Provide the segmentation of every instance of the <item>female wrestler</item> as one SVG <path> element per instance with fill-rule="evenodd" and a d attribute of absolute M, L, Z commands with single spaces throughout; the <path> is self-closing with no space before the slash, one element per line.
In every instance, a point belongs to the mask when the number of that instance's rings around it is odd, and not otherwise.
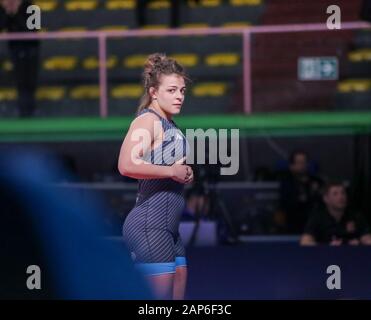
<path fill-rule="evenodd" d="M 140 104 L 137 117 L 133 120 L 121 147 L 118 164 L 119 171 L 123 175 L 140 180 L 136 205 L 128 215 L 123 226 L 123 236 L 135 262 L 140 269 L 149 276 L 150 284 L 154 290 L 155 295 L 160 299 L 184 299 L 187 273 L 185 253 L 178 231 L 180 217 L 184 204 L 183 189 L 185 184 L 193 182 L 193 170 L 185 164 L 187 140 L 171 118 L 175 115 L 179 114 L 184 100 L 186 87 L 185 83 L 187 79 L 184 69 L 175 60 L 157 53 L 149 56 L 144 68 L 143 79 L 145 92 Z"/>

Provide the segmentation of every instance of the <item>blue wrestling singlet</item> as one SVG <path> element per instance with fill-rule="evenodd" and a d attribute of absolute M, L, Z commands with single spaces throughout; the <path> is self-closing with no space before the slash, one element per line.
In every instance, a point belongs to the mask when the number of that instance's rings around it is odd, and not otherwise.
<path fill-rule="evenodd" d="M 180 217 L 185 204 L 183 193 L 184 185 L 169 178 L 167 179 L 140 179 L 136 204 L 126 218 L 123 228 L 123 237 L 128 247 L 131 252 L 132 258 L 138 267 L 147 275 L 155 275 L 167 273 L 174 273 L 177 266 L 186 266 L 185 250 L 178 232 Z M 180 130 L 176 127 L 175 123 L 162 117 L 153 110 L 148 108 L 141 111 L 138 116 L 148 112 L 151 112 L 159 117 L 164 133 L 164 139 L 160 145 L 143 156 L 143 160 L 157 165 L 171 165 L 186 156 L 187 140 Z"/>

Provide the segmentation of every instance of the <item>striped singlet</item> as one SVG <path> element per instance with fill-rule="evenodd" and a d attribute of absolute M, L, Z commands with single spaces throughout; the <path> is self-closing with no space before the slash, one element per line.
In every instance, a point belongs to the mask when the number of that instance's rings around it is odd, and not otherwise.
<path fill-rule="evenodd" d="M 183 193 L 184 185 L 173 180 L 165 177 L 165 179 L 139 179 L 137 200 L 135 205 L 126 218 L 123 228 L 123 233 L 124 239 L 128 247 L 131 252 L 132 258 L 138 267 L 147 275 L 155 275 L 175 272 L 176 267 L 186 265 L 185 250 L 178 232 L 180 217 L 185 204 Z M 188 146 L 186 138 L 173 122 L 162 117 L 153 110 L 148 108 L 141 111 L 138 116 L 150 112 L 154 114 L 158 117 L 164 132 L 164 138 L 160 145 L 143 156 L 144 161 L 157 165 L 171 165 L 186 156 Z"/>

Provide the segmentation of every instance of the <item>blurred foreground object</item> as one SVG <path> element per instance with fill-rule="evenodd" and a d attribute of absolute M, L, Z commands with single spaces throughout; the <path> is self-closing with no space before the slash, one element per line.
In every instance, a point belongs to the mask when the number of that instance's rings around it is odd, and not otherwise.
<path fill-rule="evenodd" d="M 0 268 L 0 299 L 150 299 L 151 295 L 141 276 L 134 268 L 127 250 L 123 245 L 104 239 L 104 222 L 100 213 L 107 213 L 108 209 L 95 197 L 89 197 L 81 203 L 73 190 L 55 188 L 52 184 L 66 174 L 56 161 L 46 161 L 43 153 L 19 151 L 0 155 L 0 204 L 1 212 L 0 235 L 1 248 L 0 255 L 2 262 Z M 38 265 L 41 271 L 41 289 L 28 290 L 26 283 L 30 275 L 25 272 L 30 265 Z"/>

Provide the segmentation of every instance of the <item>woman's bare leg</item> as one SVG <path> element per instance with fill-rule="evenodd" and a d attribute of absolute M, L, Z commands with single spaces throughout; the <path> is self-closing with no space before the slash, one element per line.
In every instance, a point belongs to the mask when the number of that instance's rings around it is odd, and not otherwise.
<path fill-rule="evenodd" d="M 174 278 L 173 295 L 173 299 L 176 300 L 183 300 L 185 296 L 186 285 L 187 279 L 187 267 L 185 266 L 178 266 L 180 267 L 176 267 L 176 272 Z"/>
<path fill-rule="evenodd" d="M 174 297 L 173 296 L 173 295 L 174 273 L 168 273 L 170 274 L 156 275 L 148 277 L 150 285 L 155 295 L 156 299 L 165 300 L 170 300 Z"/>

